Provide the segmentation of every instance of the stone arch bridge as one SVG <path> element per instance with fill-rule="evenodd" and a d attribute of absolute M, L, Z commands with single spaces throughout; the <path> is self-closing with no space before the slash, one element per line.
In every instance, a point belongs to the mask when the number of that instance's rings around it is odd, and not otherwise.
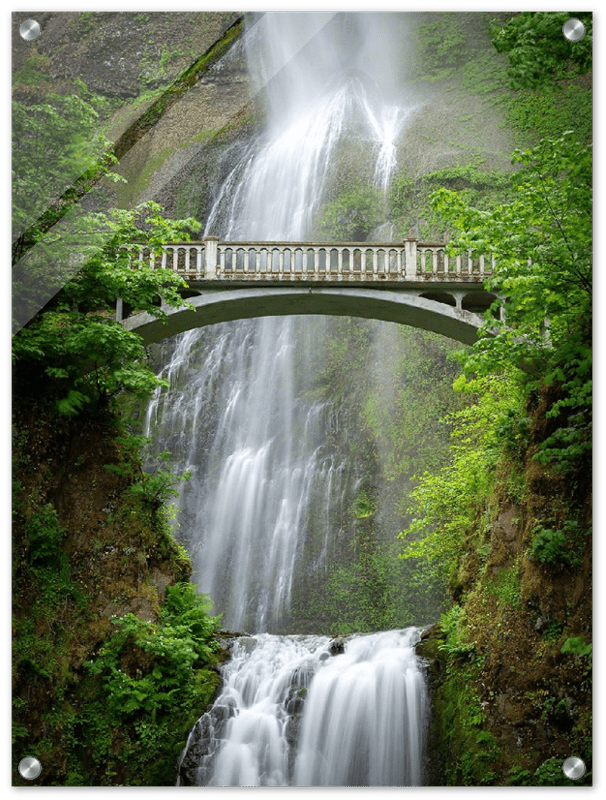
<path fill-rule="evenodd" d="M 396 243 L 374 242 L 224 242 L 215 237 L 206 237 L 203 241 L 170 243 L 163 246 L 161 256 L 156 258 L 147 248 L 136 245 L 130 247 L 132 268 L 145 264 L 174 270 L 188 282 L 182 295 L 193 308 L 165 308 L 168 319 L 161 321 L 146 313 L 132 313 L 118 300 L 117 317 L 127 329 L 139 332 L 146 345 L 187 330 L 221 322 L 253 317 L 310 314 L 363 317 L 400 323 L 439 333 L 468 345 L 476 341 L 478 328 L 484 324 L 483 315 L 497 297 L 484 289 L 483 282 L 493 273 L 494 261 L 467 251 L 450 259 L 443 243 L 424 243 L 411 238 Z"/>

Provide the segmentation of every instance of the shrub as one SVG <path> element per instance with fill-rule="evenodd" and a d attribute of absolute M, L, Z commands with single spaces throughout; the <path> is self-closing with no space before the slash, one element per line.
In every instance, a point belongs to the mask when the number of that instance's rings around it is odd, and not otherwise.
<path fill-rule="evenodd" d="M 530 549 L 530 558 L 544 565 L 575 567 L 580 566 L 580 559 L 579 548 L 581 531 L 577 523 L 572 520 L 566 520 L 560 529 L 545 528 L 539 523 L 533 529 L 534 536 Z"/>
<path fill-rule="evenodd" d="M 66 532 L 60 525 L 55 508 L 50 504 L 46 504 L 25 523 L 25 531 L 29 544 L 32 562 L 42 562 L 57 558 L 60 553 L 60 548 Z"/>

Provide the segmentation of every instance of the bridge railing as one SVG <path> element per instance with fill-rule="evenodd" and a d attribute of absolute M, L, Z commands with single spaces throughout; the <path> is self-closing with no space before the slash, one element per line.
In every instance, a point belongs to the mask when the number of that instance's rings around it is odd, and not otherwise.
<path fill-rule="evenodd" d="M 359 243 L 343 242 L 222 242 L 216 237 L 206 237 L 203 241 L 167 243 L 163 245 L 161 255 L 156 255 L 144 246 L 134 244 L 129 247 L 132 267 L 144 265 L 169 269 L 191 281 L 217 280 L 222 281 L 260 280 L 283 281 L 368 281 L 482 280 L 494 271 L 494 260 L 481 255 L 475 256 L 471 249 L 450 258 L 443 243 L 422 243 L 413 238 L 394 243 L 372 242 Z"/>

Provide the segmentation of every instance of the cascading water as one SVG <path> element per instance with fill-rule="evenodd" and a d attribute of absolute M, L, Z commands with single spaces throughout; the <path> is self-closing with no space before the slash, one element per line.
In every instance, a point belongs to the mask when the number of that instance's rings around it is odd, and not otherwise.
<path fill-rule="evenodd" d="M 309 498 L 328 509 L 342 496 L 341 467 L 327 443 L 331 401 L 310 399 L 315 356 L 328 324 L 325 318 L 296 317 L 241 321 L 181 336 L 165 371 L 173 390 L 158 394 L 148 410 L 148 427 L 193 474 L 180 500 L 182 533 L 194 561 L 194 577 L 201 591 L 211 597 L 226 626 L 259 632 L 236 645 L 225 671 L 225 689 L 213 709 L 196 726 L 180 759 L 192 782 L 202 785 L 411 785 L 419 784 L 425 701 L 423 683 L 411 645 L 415 630 L 379 634 L 349 641 L 345 653 L 329 657 L 327 638 L 276 637 L 267 632 L 287 631 L 295 565 L 304 548 Z M 266 130 L 250 143 L 219 189 L 204 232 L 230 240 L 303 240 L 312 238 L 319 208 L 338 176 L 340 154 L 354 143 L 365 154 L 365 173 L 378 189 L 386 190 L 395 164 L 396 142 L 412 109 L 397 92 L 403 32 L 392 23 L 402 15 L 279 13 L 255 19 L 246 40 L 252 85 L 265 100 Z M 327 510 L 324 556 L 327 552 L 331 513 Z M 301 735 L 296 731 L 299 706 L 304 706 Z"/>
<path fill-rule="evenodd" d="M 322 637 L 273 636 L 266 633 L 244 638 L 235 644 L 231 659 L 224 671 L 224 688 L 212 708 L 195 724 L 179 762 L 179 785 L 232 786 L 419 786 L 421 779 L 427 703 L 424 683 L 413 648 L 418 636 L 417 628 L 354 637 L 345 643 Z"/>

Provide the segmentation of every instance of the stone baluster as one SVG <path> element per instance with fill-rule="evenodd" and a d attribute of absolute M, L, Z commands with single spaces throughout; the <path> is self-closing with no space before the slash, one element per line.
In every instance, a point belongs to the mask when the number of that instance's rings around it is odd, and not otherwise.
<path fill-rule="evenodd" d="M 218 237 L 209 236 L 204 237 L 205 259 L 205 278 L 211 280 L 217 278 L 218 247 L 219 239 Z"/>
<path fill-rule="evenodd" d="M 405 276 L 407 280 L 415 280 L 417 275 L 417 239 L 410 237 L 404 240 L 405 254 Z"/>
<path fill-rule="evenodd" d="M 196 249 L 196 279 L 200 281 L 202 274 L 202 264 L 203 248 L 197 244 Z"/>

